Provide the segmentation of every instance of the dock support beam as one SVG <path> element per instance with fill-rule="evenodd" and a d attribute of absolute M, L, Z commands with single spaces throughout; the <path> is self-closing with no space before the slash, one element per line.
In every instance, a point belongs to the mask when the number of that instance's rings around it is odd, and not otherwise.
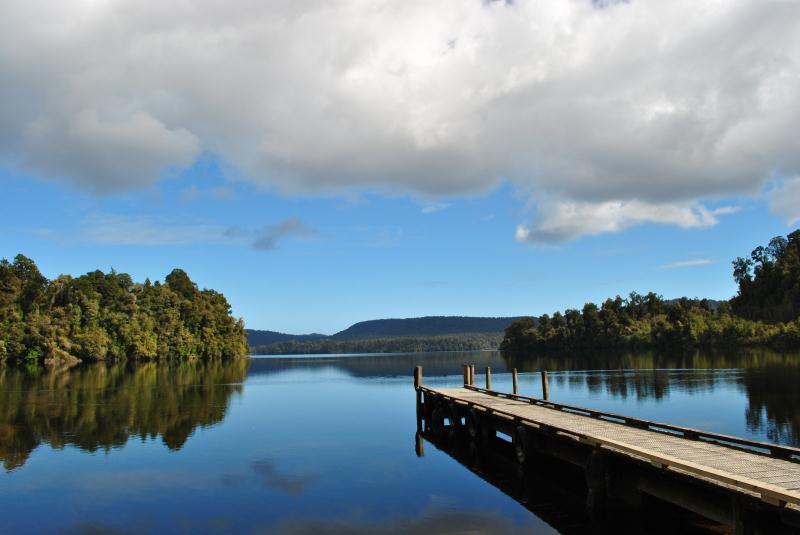
<path fill-rule="evenodd" d="M 602 517 L 605 511 L 606 495 L 606 463 L 604 455 L 600 452 L 595 450 L 590 453 L 586 463 L 585 474 L 585 478 L 588 489 L 586 501 L 586 509 L 587 513 L 591 519 L 596 520 Z"/>
<path fill-rule="evenodd" d="M 414 379 L 414 385 L 416 397 L 416 412 L 417 428 L 418 432 L 422 432 L 423 408 L 423 395 L 421 389 L 423 379 L 422 370 L 422 366 L 416 366 L 413 373 Z"/>
<path fill-rule="evenodd" d="M 546 370 L 542 370 L 541 374 L 542 390 L 542 399 L 549 400 L 549 386 L 548 375 Z"/>
<path fill-rule="evenodd" d="M 513 394 L 518 396 L 519 392 L 518 377 L 518 373 L 517 368 L 513 368 L 512 374 L 513 390 Z"/>
<path fill-rule="evenodd" d="M 486 367 L 485 372 L 486 383 L 486 387 L 487 391 L 492 389 L 491 380 L 491 369 L 490 367 Z"/>

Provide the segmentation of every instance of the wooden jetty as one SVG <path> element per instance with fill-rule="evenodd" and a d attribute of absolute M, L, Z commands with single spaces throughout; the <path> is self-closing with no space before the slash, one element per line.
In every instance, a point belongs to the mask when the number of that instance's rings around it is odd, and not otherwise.
<path fill-rule="evenodd" d="M 414 380 L 417 397 L 418 430 L 474 442 L 476 448 L 488 448 L 497 443 L 508 444 L 521 468 L 536 470 L 536 459 L 551 458 L 581 468 L 585 473 L 587 511 L 594 516 L 604 515 L 609 508 L 639 506 L 644 496 L 655 498 L 687 510 L 719 523 L 734 526 L 736 533 L 800 533 L 800 449 L 745 439 L 558 403 L 551 400 L 491 390 L 491 370 L 485 370 L 487 389 L 475 386 L 475 367 L 464 365 L 464 385 L 460 388 L 432 388 L 424 386 L 421 366 L 414 369 Z M 546 375 L 543 374 L 543 391 L 547 393 Z M 518 383 L 514 372 L 514 391 Z"/>

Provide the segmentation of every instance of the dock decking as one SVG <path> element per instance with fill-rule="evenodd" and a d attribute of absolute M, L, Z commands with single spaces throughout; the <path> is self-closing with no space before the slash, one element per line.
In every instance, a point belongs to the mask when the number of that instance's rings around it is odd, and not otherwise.
<path fill-rule="evenodd" d="M 780 518 L 793 517 L 788 525 L 794 525 L 800 511 L 800 449 L 734 437 L 557 403 L 551 401 L 491 390 L 491 378 L 487 371 L 487 389 L 474 386 L 474 370 L 467 367 L 462 388 L 435 388 L 423 386 L 421 369 L 415 370 L 415 384 L 420 412 L 418 423 L 424 420 L 426 428 L 464 432 L 467 438 L 475 439 L 482 434 L 494 440 L 498 431 L 510 438 L 519 461 L 523 463 L 529 450 L 559 455 L 573 443 L 582 448 L 575 459 L 587 469 L 587 484 L 596 489 L 608 487 L 609 476 L 601 475 L 590 482 L 590 473 L 597 473 L 597 467 L 591 467 L 598 457 L 612 459 L 618 468 L 623 463 L 649 467 L 646 478 L 674 476 L 683 481 L 694 481 L 706 488 L 716 488 L 717 492 L 731 497 L 731 518 L 739 523 L 742 498 L 761 513 L 767 509 L 779 513 Z M 601 471 L 607 471 L 606 462 L 601 462 Z"/>
<path fill-rule="evenodd" d="M 663 432 L 636 428 L 621 423 L 557 409 L 511 398 L 488 394 L 485 390 L 472 387 L 457 388 L 425 389 L 468 407 L 512 419 L 519 425 L 569 435 L 584 443 L 645 460 L 658 467 L 676 469 L 714 481 L 757 493 L 767 502 L 800 504 L 800 463 L 742 450 L 736 447 L 674 435 L 667 431 Z"/>

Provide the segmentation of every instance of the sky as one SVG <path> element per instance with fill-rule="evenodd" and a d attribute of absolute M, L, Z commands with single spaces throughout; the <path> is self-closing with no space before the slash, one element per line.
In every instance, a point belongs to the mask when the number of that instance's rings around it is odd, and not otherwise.
<path fill-rule="evenodd" d="M 175 267 L 183 267 L 200 286 L 223 292 L 248 327 L 296 333 L 333 333 L 363 319 L 431 315 L 538 315 L 636 291 L 724 299 L 735 294 L 730 260 L 800 226 L 800 0 L 563 0 L 467 1 L 310 0 L 303 2 L 240 0 L 62 0 L 5 0 L 0 9 L 0 257 L 30 256 L 48 277 L 114 268 L 138 279 L 161 279 Z"/>

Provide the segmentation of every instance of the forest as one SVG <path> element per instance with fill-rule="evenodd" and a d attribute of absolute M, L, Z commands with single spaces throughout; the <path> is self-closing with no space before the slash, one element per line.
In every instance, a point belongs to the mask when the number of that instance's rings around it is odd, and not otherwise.
<path fill-rule="evenodd" d="M 529 317 L 518 320 L 507 328 L 500 348 L 512 355 L 527 355 L 538 352 L 608 349 L 683 348 L 747 346 L 768 346 L 776 348 L 800 348 L 800 229 L 784 237 L 775 237 L 765 246 L 759 246 L 747 257 L 739 257 L 733 261 L 733 276 L 738 286 L 738 293 L 729 301 L 713 304 L 707 300 L 682 298 L 667 301 L 655 293 L 644 295 L 632 293 L 626 298 L 609 298 L 599 306 L 593 303 L 586 303 L 581 310 L 572 309 L 536 318 Z"/>
<path fill-rule="evenodd" d="M 230 305 L 223 295 L 213 290 L 200 290 L 183 270 L 175 269 L 161 282 L 134 283 L 130 275 L 124 273 L 95 271 L 75 278 L 63 274 L 50 281 L 43 276 L 34 261 L 20 254 L 12 261 L 0 260 L 0 360 L 55 361 L 130 359 L 174 359 L 235 357 L 248 355 L 243 321 L 232 318 Z"/>
<path fill-rule="evenodd" d="M 344 340 L 338 340 L 331 338 L 307 341 L 299 341 L 295 340 L 278 342 L 270 344 L 253 346 L 251 350 L 253 354 L 330 354 L 353 353 L 405 353 L 443 351 L 496 350 L 503 337 L 503 333 L 460 333 L 459 334 L 432 336 L 410 336 Z"/>

